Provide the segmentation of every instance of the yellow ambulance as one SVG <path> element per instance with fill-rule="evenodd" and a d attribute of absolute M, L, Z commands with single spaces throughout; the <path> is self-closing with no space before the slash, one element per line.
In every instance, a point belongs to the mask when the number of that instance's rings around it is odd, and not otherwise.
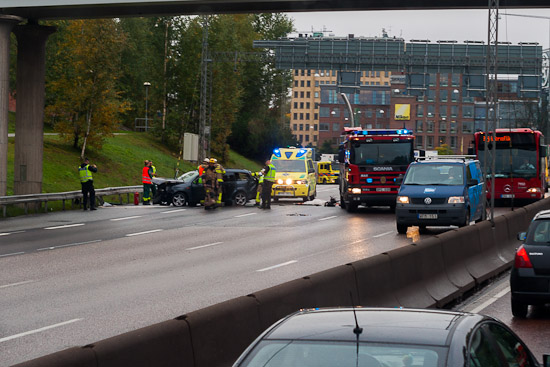
<path fill-rule="evenodd" d="M 336 162 L 329 161 L 317 162 L 317 175 L 318 173 L 317 183 L 320 184 L 337 183 L 339 175 L 339 168 Z"/>
<path fill-rule="evenodd" d="M 275 166 L 276 170 L 275 182 L 272 189 L 272 196 L 276 202 L 279 198 L 301 198 L 305 201 L 313 200 L 316 195 L 316 174 L 315 167 L 313 163 L 313 153 L 312 149 L 306 148 L 278 148 L 273 151 L 271 159 L 272 164 Z"/>

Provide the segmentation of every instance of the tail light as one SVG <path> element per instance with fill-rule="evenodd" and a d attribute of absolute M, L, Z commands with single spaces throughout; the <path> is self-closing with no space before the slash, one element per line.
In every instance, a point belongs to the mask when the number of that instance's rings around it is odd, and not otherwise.
<path fill-rule="evenodd" d="M 530 260 L 526 250 L 525 249 L 522 244 L 518 250 L 517 251 L 515 257 L 514 267 L 517 268 L 531 268 L 533 267 Z"/>

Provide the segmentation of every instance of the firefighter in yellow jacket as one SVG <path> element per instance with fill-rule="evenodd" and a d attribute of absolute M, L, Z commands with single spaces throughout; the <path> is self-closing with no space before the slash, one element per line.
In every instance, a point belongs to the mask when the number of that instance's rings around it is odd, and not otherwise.
<path fill-rule="evenodd" d="M 217 183 L 217 193 L 216 191 L 217 196 L 216 203 L 218 206 L 221 205 L 223 189 L 223 176 L 226 172 L 222 165 L 218 163 L 216 159 L 214 159 L 215 164 L 215 168 Z"/>
<path fill-rule="evenodd" d="M 203 170 L 202 179 L 203 184 L 205 192 L 205 197 L 204 204 L 205 210 L 212 209 L 216 208 L 216 200 L 218 183 L 215 162 L 214 158 L 211 158 L 207 167 Z"/>

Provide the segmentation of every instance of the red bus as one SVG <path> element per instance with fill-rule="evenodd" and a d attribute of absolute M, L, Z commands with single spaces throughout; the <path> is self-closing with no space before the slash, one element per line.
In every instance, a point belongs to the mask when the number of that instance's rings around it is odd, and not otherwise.
<path fill-rule="evenodd" d="M 339 179 L 341 208 L 353 213 L 360 204 L 371 206 L 388 206 L 393 210 L 395 209 L 397 195 L 400 185 L 397 180 L 400 176 L 404 175 L 409 165 L 414 159 L 414 138 L 412 131 L 404 129 L 389 130 L 377 129 L 361 130 L 357 128 L 346 128 L 344 140 L 339 149 L 340 174 Z"/>
<path fill-rule="evenodd" d="M 547 149 L 544 143 L 544 136 L 540 131 L 527 128 L 517 128 L 513 129 L 496 129 L 496 138 L 495 170 L 494 174 L 495 186 L 495 200 L 502 199 L 521 199 L 538 200 L 544 197 L 546 189 L 546 156 Z M 485 151 L 485 141 L 487 140 L 489 149 L 492 149 L 493 139 L 493 133 L 476 132 L 475 137 L 475 144 L 476 154 L 483 167 L 487 155 Z M 491 175 L 487 175 L 487 198 L 491 199 Z M 487 170 L 491 171 L 491 162 L 487 162 Z"/>

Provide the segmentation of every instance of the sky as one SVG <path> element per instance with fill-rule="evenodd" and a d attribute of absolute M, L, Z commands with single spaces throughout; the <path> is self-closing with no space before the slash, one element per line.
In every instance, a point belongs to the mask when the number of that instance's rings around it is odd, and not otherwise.
<path fill-rule="evenodd" d="M 461 42 L 468 40 L 482 41 L 487 42 L 488 36 L 488 10 L 405 10 L 401 11 L 362 11 L 287 13 L 294 21 L 295 29 L 300 32 L 327 30 L 325 35 L 346 36 L 350 34 L 367 37 L 382 36 L 382 29 L 386 30 L 390 37 L 401 37 L 408 41 L 412 39 L 427 39 L 433 42 L 440 40 L 454 40 Z M 519 42 L 538 42 L 544 49 L 549 48 L 550 36 L 550 9 L 502 9 L 498 10 L 500 15 L 498 39 L 501 42 L 511 42 L 515 45 Z M 545 19 L 513 16 L 504 14 L 515 14 L 528 15 L 549 18 Z"/>

